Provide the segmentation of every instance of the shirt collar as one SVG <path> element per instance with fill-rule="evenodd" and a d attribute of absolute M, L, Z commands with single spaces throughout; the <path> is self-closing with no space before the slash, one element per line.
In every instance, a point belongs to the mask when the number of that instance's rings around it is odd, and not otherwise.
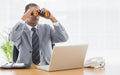
<path fill-rule="evenodd" d="M 31 32 L 32 27 L 33 26 L 31 26 L 26 23 L 26 25 Z M 37 30 L 37 25 L 35 27 Z"/>

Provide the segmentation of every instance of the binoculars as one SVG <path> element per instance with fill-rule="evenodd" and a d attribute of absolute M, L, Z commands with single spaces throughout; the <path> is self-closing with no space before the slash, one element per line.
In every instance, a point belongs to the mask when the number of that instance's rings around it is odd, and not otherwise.
<path fill-rule="evenodd" d="M 43 12 L 40 11 L 42 10 L 37 10 L 35 11 L 34 11 L 30 14 L 32 15 L 36 17 L 36 16 L 40 16 L 44 17 L 49 18 L 50 14 L 50 12 L 49 11 Z"/>

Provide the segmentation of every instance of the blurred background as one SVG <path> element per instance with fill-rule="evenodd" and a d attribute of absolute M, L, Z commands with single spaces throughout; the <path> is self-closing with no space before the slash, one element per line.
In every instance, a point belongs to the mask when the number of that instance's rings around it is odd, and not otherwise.
<path fill-rule="evenodd" d="M 3 0 L 1 1 L 0 2 L 0 43 L 0 47 L 5 41 L 5 37 L 7 40 L 8 36 L 8 35 L 12 27 L 19 21 L 20 21 L 21 16 L 24 14 L 24 9 L 27 4 L 32 2 L 37 4 L 41 7 L 39 8 L 45 8 L 51 11 L 53 14 L 65 28 L 67 31 L 69 35 L 69 39 L 67 42 L 63 43 L 55 44 L 58 45 L 71 45 L 84 44 L 88 44 L 88 49 L 86 59 L 93 57 L 102 57 L 107 61 L 105 62 L 119 64 L 120 62 L 120 60 L 118 60 L 118 57 L 120 57 L 120 3 L 119 5 L 120 1 L 118 0 Z M 6 62 L 6 58 L 5 55 L 1 49 L 0 51 L 0 64 Z M 40 23 L 47 23 L 51 25 L 53 24 L 50 21 L 43 18 L 40 18 Z"/>

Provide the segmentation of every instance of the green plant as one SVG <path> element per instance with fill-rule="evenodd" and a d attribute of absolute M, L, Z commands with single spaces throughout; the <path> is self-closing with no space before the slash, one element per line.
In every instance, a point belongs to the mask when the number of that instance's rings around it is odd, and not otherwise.
<path fill-rule="evenodd" d="M 9 40 L 6 39 L 4 43 L 2 44 L 1 48 L 5 54 L 8 62 L 10 62 L 12 59 L 12 45 Z"/>

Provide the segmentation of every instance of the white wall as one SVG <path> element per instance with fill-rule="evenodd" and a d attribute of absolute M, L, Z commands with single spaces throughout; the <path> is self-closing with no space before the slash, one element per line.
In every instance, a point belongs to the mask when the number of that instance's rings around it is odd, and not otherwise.
<path fill-rule="evenodd" d="M 13 27 L 16 22 L 20 19 L 24 12 L 24 9 L 25 5 L 31 2 L 34 2 L 38 4 L 41 8 L 44 7 L 50 10 L 57 18 L 63 25 L 66 29 L 69 35 L 69 41 L 65 43 L 59 44 L 56 45 L 62 45 L 81 44 L 88 44 L 89 46 L 88 51 L 101 51 L 120 50 L 120 10 L 120 1 L 118 0 L 23 0 L 2 0 L 4 1 L 0 1 L 0 22 L 1 26 L 0 27 L 0 34 L 2 34 L 4 30 L 6 32 L 5 27 Z M 40 23 L 45 23 L 46 21 L 45 19 L 41 19 Z M 50 21 L 46 20 L 48 21 L 46 22 L 51 24 Z M 99 54 L 100 55 L 103 53 Z"/>

